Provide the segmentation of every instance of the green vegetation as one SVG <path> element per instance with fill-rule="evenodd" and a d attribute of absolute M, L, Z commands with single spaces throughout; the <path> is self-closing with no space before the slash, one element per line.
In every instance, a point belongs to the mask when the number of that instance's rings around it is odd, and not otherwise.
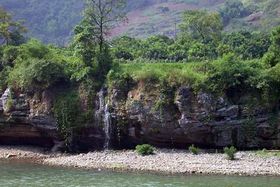
<path fill-rule="evenodd" d="M 66 144 L 70 143 L 70 140 L 72 136 L 73 130 L 78 127 L 82 125 L 84 122 L 81 117 L 81 110 L 79 98 L 77 94 L 78 93 L 70 92 L 61 95 L 57 97 L 55 103 L 54 102 L 53 112 L 58 124 L 59 130 L 63 137 L 64 137 Z"/>
<path fill-rule="evenodd" d="M 232 145 L 229 149 L 229 147 L 225 147 L 224 149 L 224 153 L 226 154 L 228 159 L 230 160 L 234 160 L 235 158 L 235 154 L 237 153 L 237 149 L 233 146 Z"/>
<path fill-rule="evenodd" d="M 62 54 L 59 49 L 50 46 L 46 46 L 36 40 L 30 40 L 29 42 L 17 47 L 15 46 L 8 46 L 4 47 L 2 59 L 2 65 L 3 69 L 0 74 L 3 74 L 3 78 L 2 89 L 6 83 L 15 88 L 24 90 L 28 91 L 48 88 L 57 83 L 62 81 L 67 81 L 70 75 L 67 75 L 67 67 L 64 67 L 65 60 L 71 60 Z"/>
<path fill-rule="evenodd" d="M 140 145 L 137 145 L 136 148 L 135 147 L 137 153 L 143 156 L 147 155 L 151 155 L 154 154 L 155 148 L 152 146 L 148 144 L 144 144 Z"/>
<path fill-rule="evenodd" d="M 242 2 L 243 1 L 237 0 L 226 0 L 224 5 L 220 10 L 220 14 L 223 20 L 224 24 L 229 24 L 230 21 L 235 18 L 241 18 L 246 16 L 250 14 L 250 8 L 245 6 Z"/>
<path fill-rule="evenodd" d="M 192 154 L 197 155 L 199 151 L 199 149 L 193 145 L 191 145 L 191 147 L 190 145 L 188 149 Z"/>
<path fill-rule="evenodd" d="M 270 112 L 275 112 L 279 111 L 280 85 L 280 27 L 274 28 L 271 35 L 265 33 L 244 31 L 229 33 L 224 33 L 222 29 L 222 20 L 218 13 L 203 11 L 185 11 L 181 25 L 182 32 L 174 39 L 163 35 L 157 35 L 144 39 L 138 39 L 125 36 L 111 41 L 105 36 L 113 24 L 109 16 L 105 25 L 101 24 L 102 20 L 96 21 L 95 17 L 102 17 L 102 12 L 95 12 L 96 5 L 90 3 L 86 9 L 86 13 L 80 24 L 75 27 L 73 41 L 68 47 L 58 47 L 51 45 L 46 45 L 35 39 L 30 39 L 21 44 L 22 40 L 3 39 L 4 43 L 0 47 L 0 93 L 10 86 L 16 92 L 24 91 L 30 94 L 47 90 L 54 91 L 58 96 L 53 109 L 53 113 L 57 118 L 59 127 L 66 140 L 70 137 L 73 130 L 86 123 L 92 115 L 92 99 L 97 91 L 104 85 L 114 88 L 118 88 L 124 91 L 129 91 L 130 87 L 139 82 L 145 82 L 145 85 L 151 85 L 158 88 L 160 94 L 155 103 L 154 110 L 164 116 L 162 108 L 174 103 L 175 89 L 183 85 L 191 87 L 195 92 L 204 91 L 219 95 L 226 95 L 230 102 L 237 103 L 242 95 L 255 95 L 256 105 L 261 103 L 270 106 Z M 250 131 L 256 128 L 250 124 L 243 129 Z M 7 24 L 14 25 L 13 19 L 9 16 Z M 16 29 L 17 34 L 23 36 L 24 30 Z M 118 17 L 113 17 L 118 21 L 123 16 L 120 10 Z M 5 17 L 9 14 L 2 10 L 0 17 Z M 120 6 L 116 4 L 112 7 L 107 7 L 109 11 Z M 60 95 L 62 91 L 70 89 L 69 93 Z M 145 145 L 144 150 L 152 151 L 149 146 Z M 231 147 L 226 152 L 234 152 Z M 78 111 L 89 111 L 83 114 Z M 76 113 L 80 114 L 74 119 Z"/>
<path fill-rule="evenodd" d="M 117 70 L 113 69 L 109 72 L 108 77 L 108 81 L 116 84 L 116 76 L 120 74 L 129 76 L 135 81 L 144 81 L 148 82 L 150 81 L 159 83 L 165 81 L 171 85 L 186 84 L 197 86 L 201 84 L 206 77 L 202 70 L 204 65 L 202 62 L 201 64 L 191 63 L 186 64 L 180 63 L 150 63 L 152 64 L 146 63 L 133 63 L 129 64 L 121 64 Z"/>
<path fill-rule="evenodd" d="M 271 150 L 263 149 L 264 150 L 256 151 L 255 154 L 262 157 L 279 157 L 280 159 L 280 151 L 276 151 L 275 149 L 275 151 Z"/>
<path fill-rule="evenodd" d="M 26 31 L 25 27 L 23 27 L 21 23 L 13 20 L 11 15 L 7 12 L 0 6 L 0 44 L 13 45 L 18 45 L 24 42 L 24 38 L 22 34 L 22 33 Z"/>

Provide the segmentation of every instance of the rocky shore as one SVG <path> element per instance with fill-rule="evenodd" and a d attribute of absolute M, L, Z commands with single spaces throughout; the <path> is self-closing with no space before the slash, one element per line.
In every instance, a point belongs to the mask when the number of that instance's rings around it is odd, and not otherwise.
<path fill-rule="evenodd" d="M 207 174 L 228 175 L 244 175 L 248 176 L 263 175 L 271 175 L 280 176 L 280 157 L 261 157 L 252 152 L 241 152 L 237 153 L 235 161 L 230 161 L 226 159 L 224 154 L 214 153 L 216 154 L 203 153 L 196 155 L 180 150 L 165 150 L 161 149 L 156 151 L 155 155 L 145 156 L 141 156 L 133 151 L 115 151 L 93 152 L 87 154 L 83 154 L 68 156 L 64 156 L 53 158 L 48 158 L 44 160 L 44 164 L 55 166 L 76 167 L 91 169 L 106 169 L 120 171 L 128 171 L 149 172 L 167 174 Z"/>
<path fill-rule="evenodd" d="M 101 170 L 123 171 L 146 172 L 165 174 L 178 174 L 187 175 L 191 174 L 214 175 L 233 175 L 252 176 L 265 175 L 280 176 L 280 158 L 275 156 L 266 157 L 257 155 L 253 152 L 238 152 L 236 155 L 236 160 L 232 161 L 227 160 L 224 154 L 218 153 L 201 153 L 197 156 L 182 150 L 157 149 L 154 155 L 144 156 L 140 156 L 134 150 L 112 151 L 92 152 L 85 154 L 72 155 L 60 154 L 50 154 L 39 148 L 29 147 L 0 147 L 0 159 L 31 159 L 42 164 L 51 166 L 70 167 Z"/>
<path fill-rule="evenodd" d="M 25 160 L 30 160 L 43 162 L 44 159 L 56 157 L 57 159 L 60 155 L 61 156 L 63 155 L 59 153 L 51 153 L 47 152 L 42 148 L 38 147 L 22 146 L 1 146 L 0 149 L 0 159 L 15 159 L 19 160 L 21 159 Z"/>

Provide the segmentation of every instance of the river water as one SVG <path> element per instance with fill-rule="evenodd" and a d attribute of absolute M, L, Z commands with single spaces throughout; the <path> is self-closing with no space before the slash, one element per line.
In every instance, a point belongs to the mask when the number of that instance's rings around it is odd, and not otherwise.
<path fill-rule="evenodd" d="M 280 187 L 280 177 L 237 177 L 215 176 L 163 176 L 147 174 L 143 174 L 121 173 L 89 171 L 77 169 L 71 169 L 51 167 L 19 162 L 6 162 L 0 161 L 0 186 L 3 187 L 74 187 Z"/>

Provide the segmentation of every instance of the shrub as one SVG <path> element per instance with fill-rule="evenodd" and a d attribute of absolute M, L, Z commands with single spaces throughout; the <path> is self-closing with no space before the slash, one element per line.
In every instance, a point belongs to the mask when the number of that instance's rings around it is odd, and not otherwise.
<path fill-rule="evenodd" d="M 15 68 L 13 69 L 9 75 L 8 80 L 9 84 L 13 86 L 14 87 L 21 88 L 27 90 L 31 90 L 40 88 L 43 89 L 50 87 L 50 86 L 59 81 L 64 79 L 65 77 L 64 71 L 62 65 L 58 63 L 51 61 L 44 60 L 38 59 L 29 59 L 29 61 L 24 61 L 16 64 Z"/>
<path fill-rule="evenodd" d="M 193 145 L 190 145 L 192 146 L 188 146 L 190 147 L 188 148 L 190 152 L 194 154 L 195 155 L 197 155 L 199 151 L 199 149 Z"/>
<path fill-rule="evenodd" d="M 149 155 L 154 154 L 155 148 L 152 146 L 148 144 L 145 144 L 141 145 L 137 145 L 136 148 L 136 152 L 141 155 L 143 156 L 145 155 Z"/>
<path fill-rule="evenodd" d="M 50 53 L 50 48 L 39 41 L 34 39 L 31 39 L 26 43 L 20 46 L 20 57 L 24 59 L 33 58 L 39 58 L 37 59 L 47 58 Z"/>
<path fill-rule="evenodd" d="M 19 52 L 18 51 L 18 47 L 12 46 L 8 46 L 4 48 L 3 51 L 3 55 L 1 64 L 4 66 L 12 66 L 17 57 Z"/>
<path fill-rule="evenodd" d="M 229 147 L 231 148 L 226 147 L 224 148 L 224 152 L 227 156 L 229 160 L 234 160 L 235 158 L 235 154 L 237 151 L 237 149 L 233 146 Z"/>
<path fill-rule="evenodd" d="M 259 88 L 260 87 L 259 83 L 263 81 L 260 76 L 264 73 L 263 71 L 264 67 L 258 60 L 248 61 L 243 61 L 238 58 L 233 54 L 228 54 L 222 58 L 215 61 L 211 64 L 212 68 L 209 72 L 209 76 L 207 80 L 207 84 L 209 89 L 213 91 L 233 93 L 236 92 L 243 92 L 247 90 Z"/>
<path fill-rule="evenodd" d="M 121 64 L 118 68 L 111 72 L 110 76 L 110 80 L 114 80 L 115 81 L 122 77 L 121 74 L 127 75 L 136 82 L 141 81 L 148 83 L 159 83 L 165 81 L 172 86 L 181 84 L 190 85 L 194 88 L 198 88 L 202 82 L 206 79 L 206 74 L 199 70 L 206 64 L 202 63 L 160 63 L 155 61 L 154 63 L 140 63 L 136 62 L 125 64 Z"/>

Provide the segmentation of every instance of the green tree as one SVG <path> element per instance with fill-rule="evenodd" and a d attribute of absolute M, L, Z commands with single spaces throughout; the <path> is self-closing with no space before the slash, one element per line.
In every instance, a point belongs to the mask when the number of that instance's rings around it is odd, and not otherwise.
<path fill-rule="evenodd" d="M 199 60 L 212 59 L 217 57 L 217 53 L 215 47 L 214 49 L 212 44 L 208 44 L 206 45 L 200 42 L 194 41 L 188 51 L 189 59 L 191 60 L 195 60 L 195 61 Z"/>
<path fill-rule="evenodd" d="M 160 35 L 156 35 L 158 36 L 152 36 L 148 38 L 145 40 L 143 45 L 144 51 L 144 57 L 150 59 L 167 59 L 169 58 L 168 51 L 168 47 L 174 43 L 174 41 L 166 36 Z"/>
<path fill-rule="evenodd" d="M 24 40 L 22 34 L 22 33 L 26 32 L 26 28 L 22 26 L 22 23 L 20 22 L 13 21 L 12 16 L 2 8 L 0 6 L 0 43 L 8 45 L 10 44 L 13 45 L 17 45 L 23 42 Z"/>
<path fill-rule="evenodd" d="M 75 55 L 81 58 L 85 65 L 89 67 L 93 67 L 94 59 L 96 55 L 96 43 L 95 36 L 91 33 L 94 33 L 94 28 L 93 26 L 89 24 L 87 20 L 83 20 L 80 24 L 75 27 L 74 32 L 73 46 L 74 46 Z"/>
<path fill-rule="evenodd" d="M 230 20 L 234 18 L 238 18 L 243 17 L 249 14 L 249 10 L 246 9 L 243 3 L 239 0 L 226 0 L 226 1 L 224 5 L 219 11 L 224 23 L 224 24 L 228 24 Z"/>
<path fill-rule="evenodd" d="M 103 48 L 106 48 L 105 43 L 105 37 L 107 36 L 114 25 L 115 24 L 124 20 L 125 16 L 124 10 L 125 6 L 125 0 L 86 0 L 85 18 L 84 16 L 84 18 L 93 29 L 92 35 L 93 35 L 99 46 L 99 52 L 102 53 Z"/>
<path fill-rule="evenodd" d="M 112 42 L 112 48 L 114 56 L 119 59 L 132 60 L 141 56 L 142 50 L 142 44 L 141 40 L 126 36 L 125 36 L 114 39 Z"/>
<path fill-rule="evenodd" d="M 125 0 L 86 0 L 84 15 L 84 17 L 80 24 L 75 28 L 75 33 L 73 45 L 75 50 L 76 54 L 81 57 L 83 61 L 88 68 L 85 72 L 89 75 L 87 77 L 95 78 L 94 79 L 101 84 L 102 84 L 110 68 L 111 68 L 112 60 L 109 49 L 108 44 L 106 41 L 106 37 L 114 25 L 124 19 L 124 11 Z"/>
<path fill-rule="evenodd" d="M 271 66 L 274 66 L 280 62 L 280 27 L 276 27 L 272 32 L 271 37 L 271 41 L 272 43 L 270 47 L 268 52 L 266 54 L 264 58 L 265 63 Z"/>
<path fill-rule="evenodd" d="M 221 33 L 223 28 L 222 26 L 222 22 L 219 14 L 217 13 L 204 11 L 192 10 L 188 10 L 183 13 L 183 18 L 181 26 L 180 24 L 181 31 L 185 34 L 190 35 L 193 39 L 198 40 L 199 40 L 204 43 L 209 43 L 207 42 L 213 41 L 218 42 L 221 38 Z"/>
<path fill-rule="evenodd" d="M 207 82 L 207 84 L 212 91 L 216 91 L 221 93 L 225 93 L 229 96 L 232 97 L 232 96 L 244 93 L 247 91 L 255 92 L 261 88 L 263 81 L 262 77 L 264 68 L 263 64 L 258 61 L 260 60 L 247 61 L 243 61 L 234 54 L 230 53 L 219 59 L 215 61 L 211 64 L 212 68 L 210 68 L 209 75 Z"/>
<path fill-rule="evenodd" d="M 239 56 L 243 59 L 248 59 L 261 58 L 267 51 L 270 45 L 270 40 L 267 34 L 258 32 L 238 31 L 239 32 L 228 33 L 223 36 L 222 46 L 227 46 L 229 49 L 229 51 L 234 53 Z M 223 49 L 221 48 L 221 50 L 225 50 Z"/>

